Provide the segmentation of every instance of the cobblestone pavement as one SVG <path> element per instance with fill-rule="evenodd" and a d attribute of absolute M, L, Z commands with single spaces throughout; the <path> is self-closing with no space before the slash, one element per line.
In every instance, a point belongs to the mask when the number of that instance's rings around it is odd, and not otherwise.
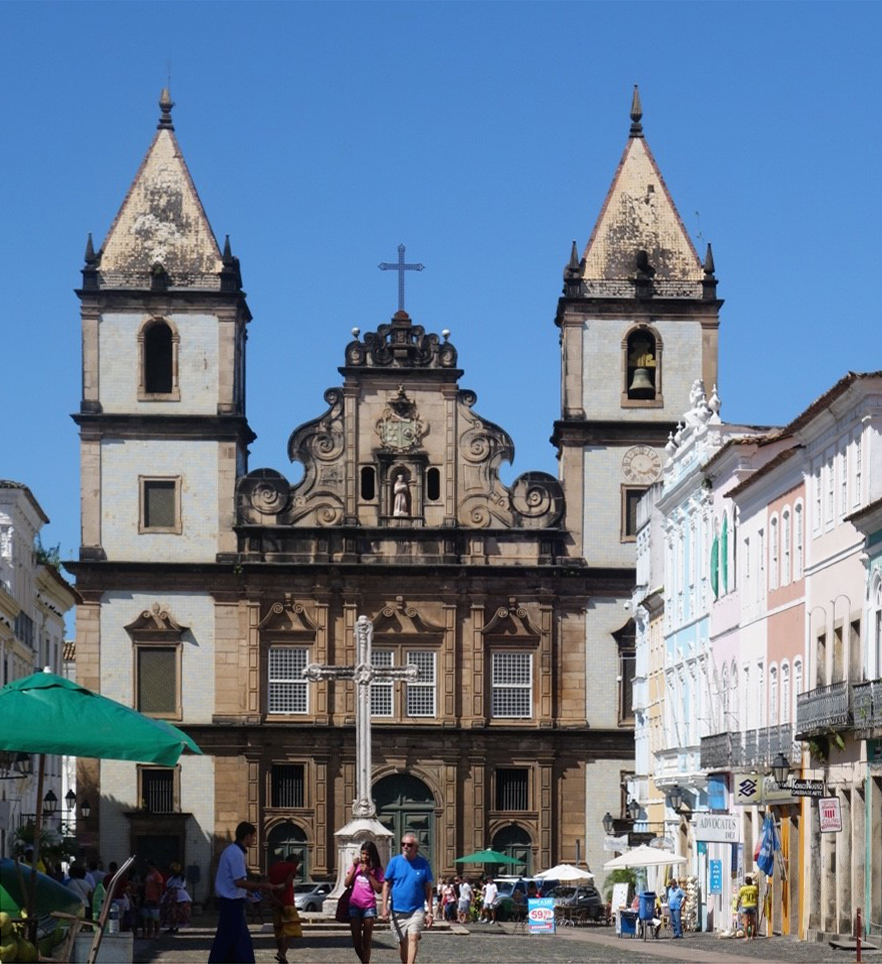
<path fill-rule="evenodd" d="M 750 964 L 754 961 L 787 962 L 794 964 L 817 964 L 855 961 L 854 951 L 835 950 L 824 944 L 804 943 L 784 938 L 758 939 L 752 942 L 720 939 L 711 934 L 689 934 L 682 942 L 664 938 L 656 942 L 617 938 L 611 929 L 599 927 L 566 929 L 555 935 L 514 934 L 510 925 L 473 927 L 466 933 L 425 933 L 420 949 L 418 964 L 510 964 L 514 962 L 535 962 L 539 964 L 574 964 L 581 962 L 632 962 L 638 964 L 679 961 L 695 964 Z M 182 933 L 153 942 L 137 940 L 134 960 L 140 964 L 195 964 L 207 961 L 214 933 L 214 926 L 195 926 Z M 341 933 L 310 933 L 308 929 L 302 939 L 294 941 L 287 957 L 294 964 L 358 964 L 348 936 Z M 389 931 L 379 931 L 373 942 L 372 964 L 399 964 L 398 948 Z M 252 933 L 257 964 L 272 964 L 276 952 L 271 932 L 253 926 Z M 866 961 L 882 961 L 882 952 L 866 952 Z"/>

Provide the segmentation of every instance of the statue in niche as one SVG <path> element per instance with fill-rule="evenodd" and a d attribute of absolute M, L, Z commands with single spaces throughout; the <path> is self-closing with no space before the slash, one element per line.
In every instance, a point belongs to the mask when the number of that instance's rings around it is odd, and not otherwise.
<path fill-rule="evenodd" d="M 394 500 L 392 513 L 393 517 L 405 517 L 411 515 L 410 506 L 410 492 L 409 485 L 404 471 L 400 471 L 396 474 L 393 489 Z"/>

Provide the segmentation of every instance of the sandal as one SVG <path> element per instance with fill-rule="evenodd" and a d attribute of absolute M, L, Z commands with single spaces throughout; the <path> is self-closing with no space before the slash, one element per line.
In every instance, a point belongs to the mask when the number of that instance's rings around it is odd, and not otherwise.
<path fill-rule="evenodd" d="M 281 964 L 288 964 L 287 958 L 282 956 L 277 952 L 274 959 Z"/>

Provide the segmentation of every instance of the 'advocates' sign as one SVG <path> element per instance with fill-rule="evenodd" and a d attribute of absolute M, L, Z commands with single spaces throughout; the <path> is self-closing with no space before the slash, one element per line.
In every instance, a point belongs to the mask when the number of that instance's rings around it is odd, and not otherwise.
<path fill-rule="evenodd" d="M 738 815 L 699 813 L 693 815 L 693 826 L 695 839 L 700 841 L 730 843 L 737 843 L 739 839 L 739 819 Z"/>

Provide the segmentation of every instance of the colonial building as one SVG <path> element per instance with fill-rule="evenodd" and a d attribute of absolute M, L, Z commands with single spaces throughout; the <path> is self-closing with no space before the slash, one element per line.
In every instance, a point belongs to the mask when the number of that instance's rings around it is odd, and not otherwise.
<path fill-rule="evenodd" d="M 77 602 L 77 594 L 39 547 L 39 532 L 49 520 L 30 489 L 22 483 L 0 479 L 0 686 L 48 667 L 54 673 L 61 673 L 65 629 L 64 616 Z M 33 769 L 33 758 L 24 754 L 2 753 L 0 757 L 0 858 L 11 854 L 11 837 L 20 826 L 33 819 L 36 809 L 36 777 L 27 777 Z M 61 758 L 50 754 L 46 760 L 45 793 L 52 792 L 59 802 L 67 788 L 62 786 Z"/>
<path fill-rule="evenodd" d="M 213 857 L 241 818 L 260 828 L 251 866 L 261 869 L 282 847 L 299 847 L 307 874 L 318 877 L 335 872 L 334 831 L 348 820 L 355 791 L 355 694 L 348 680 L 305 680 L 305 665 L 353 665 L 355 620 L 365 614 L 374 627 L 373 662 L 379 667 L 417 665 L 420 679 L 372 684 L 373 792 L 381 820 L 396 834 L 410 828 L 420 835 L 437 871 L 453 872 L 457 855 L 486 846 L 508 851 L 526 872 L 581 854 L 595 866 L 603 862 L 601 816 L 621 807 L 622 779 L 633 767 L 633 623 L 624 607 L 633 584 L 637 501 L 660 472 L 661 452 L 697 376 L 715 383 L 718 300 L 710 250 L 701 265 L 644 140 L 636 92 L 628 145 L 585 255 L 569 263 L 556 319 L 562 334 L 563 409 L 555 430 L 563 478 L 528 471 L 506 487 L 498 472 L 514 451 L 507 431 L 482 418 L 448 332 L 428 333 L 402 309 L 341 347 L 341 365 L 313 419 L 293 429 L 287 451 L 303 472 L 293 484 L 273 470 L 247 468 L 251 430 L 245 416 L 245 329 L 251 319 L 231 245 L 218 246 L 175 138 L 169 96 L 164 92 L 157 133 L 102 246 L 87 245 L 82 288 L 83 396 L 78 414 L 82 459 L 82 545 L 75 569 L 82 598 L 77 624 L 76 678 L 90 688 L 185 727 L 206 751 L 169 770 L 114 761 L 80 761 L 77 787 L 93 804 L 85 836 L 109 860 L 131 853 L 192 865 L 197 901 L 207 897 Z"/>

